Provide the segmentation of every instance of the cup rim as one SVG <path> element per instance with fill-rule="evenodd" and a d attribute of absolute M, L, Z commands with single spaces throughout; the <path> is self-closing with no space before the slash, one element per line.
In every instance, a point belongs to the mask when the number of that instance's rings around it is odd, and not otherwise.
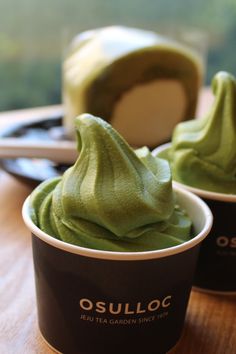
<path fill-rule="evenodd" d="M 177 181 L 173 180 L 173 185 L 177 186 L 178 187 L 186 189 L 191 192 L 205 199 L 211 200 L 215 200 L 225 202 L 229 202 L 236 203 L 236 195 L 232 194 L 222 193 L 210 191 L 190 186 Z M 152 154 L 156 156 L 156 154 L 165 150 L 171 147 L 171 142 L 170 142 L 157 146 L 153 151 L 152 149 Z"/>
<path fill-rule="evenodd" d="M 213 217 L 210 209 L 204 201 L 196 195 L 184 189 L 177 186 L 172 187 L 176 193 L 189 202 L 197 205 L 198 209 L 201 209 L 205 217 L 205 222 L 204 226 L 200 232 L 190 240 L 183 243 L 183 244 L 159 250 L 138 252 L 122 252 L 106 251 L 87 248 L 67 243 L 51 236 L 44 232 L 35 225 L 30 217 L 29 200 L 30 196 L 28 196 L 23 205 L 22 210 L 22 215 L 24 222 L 28 228 L 35 236 L 54 247 L 65 251 L 83 256 L 100 259 L 127 261 L 131 261 L 155 259 L 170 256 L 179 253 L 181 253 L 195 246 L 203 240 L 208 234 L 212 226 L 213 221 Z"/>
<path fill-rule="evenodd" d="M 173 181 L 173 185 L 174 185 L 181 188 L 185 188 L 189 191 L 205 199 L 210 200 L 214 200 L 224 202 L 236 203 L 236 195 L 230 194 L 221 193 L 213 192 L 208 191 L 185 185 L 179 182 Z"/>

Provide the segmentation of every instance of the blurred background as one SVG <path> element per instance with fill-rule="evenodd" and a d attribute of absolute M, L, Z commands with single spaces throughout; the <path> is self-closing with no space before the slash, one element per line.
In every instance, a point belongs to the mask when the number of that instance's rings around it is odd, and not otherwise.
<path fill-rule="evenodd" d="M 158 32 L 170 35 L 185 36 L 187 40 L 197 41 L 201 50 L 206 53 L 206 68 L 205 85 L 209 85 L 212 77 L 218 70 L 227 70 L 236 76 L 236 0 L 230 0 L 130 0 L 32 0 L 0 0 L 0 111 L 55 104 L 61 103 L 61 65 L 66 48 L 73 37 L 79 32 L 93 28 L 116 24 L 124 25 L 154 30 Z"/>

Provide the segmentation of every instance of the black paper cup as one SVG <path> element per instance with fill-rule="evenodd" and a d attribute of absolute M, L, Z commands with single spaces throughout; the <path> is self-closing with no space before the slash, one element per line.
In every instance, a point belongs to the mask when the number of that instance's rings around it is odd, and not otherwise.
<path fill-rule="evenodd" d="M 180 188 L 183 188 L 197 195 L 202 198 L 212 211 L 214 220 L 212 229 L 208 237 L 204 241 L 201 246 L 196 271 L 194 278 L 194 287 L 200 290 L 216 293 L 232 295 L 236 294 L 236 223 L 235 219 L 236 215 L 236 195 L 211 192 L 196 188 L 173 181 L 174 185 Z M 164 144 L 153 150 L 153 154 L 165 158 L 168 150 L 170 147 L 170 143 Z"/>
<path fill-rule="evenodd" d="M 88 249 L 65 243 L 48 235 L 40 230 L 32 221 L 29 215 L 29 199 L 25 201 L 23 208 L 23 217 L 26 224 L 32 233 L 32 241 L 38 313 L 38 319 L 40 331 L 46 342 L 58 352 L 73 354 L 119 354 L 128 352 L 138 354 L 164 354 L 175 345 L 180 337 L 182 330 L 200 244 L 209 232 L 212 222 L 212 215 L 210 210 L 200 198 L 189 192 L 175 187 L 179 205 L 186 209 L 194 224 L 194 237 L 189 241 L 181 245 L 161 250 L 135 253 L 100 251 Z"/>

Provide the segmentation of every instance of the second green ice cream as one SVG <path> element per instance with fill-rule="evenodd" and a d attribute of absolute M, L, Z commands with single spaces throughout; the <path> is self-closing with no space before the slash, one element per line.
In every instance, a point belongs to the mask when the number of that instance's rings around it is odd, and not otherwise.
<path fill-rule="evenodd" d="M 32 219 L 39 228 L 50 235 L 69 243 L 93 249 L 128 252 L 155 250 L 174 246 L 182 243 L 190 239 L 191 221 L 184 211 L 177 206 L 172 189 L 171 175 L 168 163 L 161 159 L 153 157 L 146 147 L 133 151 L 118 133 L 105 121 L 87 114 L 83 114 L 76 119 L 76 127 L 78 143 L 79 156 L 74 166 L 68 169 L 62 177 L 51 179 L 38 186 L 31 196 L 30 202 Z"/>
<path fill-rule="evenodd" d="M 170 150 L 159 155 L 161 157 L 166 157 L 170 162 L 172 169 L 173 179 L 184 184 L 202 189 L 221 193 L 236 194 L 236 80 L 232 75 L 226 72 L 219 72 L 214 78 L 212 82 L 212 89 L 215 96 L 215 101 L 208 115 L 203 118 L 181 123 L 175 128 L 172 138 L 172 144 Z"/>

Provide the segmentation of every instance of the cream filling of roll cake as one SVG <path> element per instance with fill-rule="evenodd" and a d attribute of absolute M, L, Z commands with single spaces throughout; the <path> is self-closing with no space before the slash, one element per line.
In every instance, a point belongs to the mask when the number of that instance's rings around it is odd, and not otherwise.
<path fill-rule="evenodd" d="M 135 86 L 122 96 L 115 106 L 110 122 L 113 126 L 131 145 L 135 146 L 137 139 L 141 145 L 154 146 L 157 140 L 162 141 L 168 140 L 170 133 L 178 122 L 182 121 L 186 107 L 186 96 L 183 87 L 178 81 L 172 80 L 154 80 L 151 82 Z M 161 124 L 159 119 L 156 117 L 162 117 Z"/>

